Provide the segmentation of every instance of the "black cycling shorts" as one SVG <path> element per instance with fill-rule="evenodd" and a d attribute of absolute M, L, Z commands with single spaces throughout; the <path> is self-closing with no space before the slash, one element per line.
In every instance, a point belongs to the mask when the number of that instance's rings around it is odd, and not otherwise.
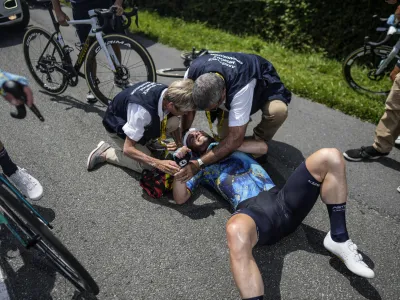
<path fill-rule="evenodd" d="M 88 0 L 76 3 L 71 2 L 72 6 L 73 17 L 75 21 L 76 20 L 90 19 L 88 12 L 90 10 L 98 8 L 101 9 L 108 9 L 115 3 L 111 0 Z M 78 24 L 80 25 L 75 25 L 77 33 L 81 43 L 84 43 L 88 35 L 92 25 L 82 24 Z M 110 26 L 103 31 L 106 35 L 114 32 Z M 100 25 L 103 25 L 103 20 L 99 17 Z"/>
<path fill-rule="evenodd" d="M 273 244 L 296 230 L 296 229 L 312 209 L 320 193 L 320 182 L 316 181 L 307 169 L 304 161 L 294 172 L 289 178 L 284 186 L 281 190 L 277 188 L 262 192 L 255 197 L 246 200 L 238 205 L 237 209 L 233 215 L 242 213 L 250 216 L 255 222 L 257 227 L 258 241 L 258 245 Z"/>

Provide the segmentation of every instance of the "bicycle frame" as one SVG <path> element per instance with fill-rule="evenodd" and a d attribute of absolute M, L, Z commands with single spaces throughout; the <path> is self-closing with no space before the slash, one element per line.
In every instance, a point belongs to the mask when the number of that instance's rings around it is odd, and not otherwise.
<path fill-rule="evenodd" d="M 111 45 L 106 45 L 103 38 L 103 32 L 97 30 L 101 27 L 96 14 L 93 10 L 88 11 L 90 19 L 80 20 L 74 20 L 68 21 L 68 24 L 75 25 L 85 24 L 92 25 L 89 34 L 78 55 L 77 61 L 73 67 L 73 70 L 66 70 L 65 67 L 72 67 L 72 61 L 68 51 L 68 47 L 65 43 L 60 30 L 60 25 L 55 18 L 52 10 L 52 6 L 47 7 L 56 31 L 51 35 L 51 39 L 56 39 L 63 49 L 65 61 L 63 67 L 55 66 L 57 70 L 67 76 L 70 76 L 70 72 L 72 71 L 74 76 L 78 75 L 83 78 L 86 78 L 85 74 L 81 73 L 80 69 L 86 57 L 88 50 L 93 43 L 95 39 L 99 42 L 101 48 L 104 52 L 110 69 L 115 73 L 116 71 L 114 64 L 118 67 L 120 67 L 120 63 Z M 42 54 L 39 58 L 40 62 L 50 43 L 50 39 L 44 49 Z M 54 56 L 55 49 L 54 48 L 53 54 Z"/>
<path fill-rule="evenodd" d="M 399 52 L 400 50 L 400 38 L 393 47 L 391 52 L 390 53 L 387 58 L 382 61 L 381 62 L 378 69 L 375 73 L 375 76 L 379 75 L 385 71 L 388 65 L 395 57 Z M 391 34 L 397 34 L 399 33 L 396 27 L 392 26 L 390 26 L 390 28 L 388 30 L 388 35 Z M 372 47 L 371 45 L 371 50 L 373 51 L 375 47 Z"/>
<path fill-rule="evenodd" d="M 16 197 L 15 201 L 20 201 L 23 205 L 27 206 L 30 211 L 44 224 L 51 229 L 54 227 L 39 214 L 39 213 L 25 198 L 10 182 L 4 175 L 0 173 L 0 197 L 1 197 L 1 193 L 5 188 L 1 185 L 4 184 Z M 7 217 L 0 212 L 0 226 L 1 224 L 5 225 L 18 241 L 25 247 L 29 248 L 31 241 L 27 241 L 23 238 L 21 236 L 13 227 L 9 222 L 8 219 L 14 220 L 14 213 L 11 211 L 6 210 L 8 209 L 3 208 L 2 203 L 6 206 L 5 200 L 1 200 L 0 203 L 1 210 L 7 215 Z"/>

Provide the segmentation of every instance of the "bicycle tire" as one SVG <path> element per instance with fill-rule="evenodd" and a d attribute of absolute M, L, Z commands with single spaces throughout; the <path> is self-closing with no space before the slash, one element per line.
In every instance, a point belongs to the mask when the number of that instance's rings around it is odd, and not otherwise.
<path fill-rule="evenodd" d="M 183 67 L 181 68 L 170 68 L 158 69 L 156 70 L 156 74 L 159 76 L 165 77 L 176 78 L 183 78 L 185 73 L 187 70 L 188 69 Z"/>
<path fill-rule="evenodd" d="M 97 284 L 89 273 L 66 247 L 57 239 L 46 225 L 32 213 L 30 209 L 23 204 L 17 195 L 0 184 L 0 205 L 3 211 L 16 226 L 30 238 L 40 235 L 40 240 L 33 246 L 43 252 L 54 267 L 81 292 L 87 292 L 96 295 L 100 292 Z"/>
<path fill-rule="evenodd" d="M 366 93 L 378 96 L 386 96 L 390 91 L 392 84 L 388 77 L 398 59 L 400 59 L 398 54 L 388 65 L 382 74 L 377 77 L 372 73 L 379 67 L 380 62 L 387 57 L 392 50 L 392 47 L 383 45 L 385 46 L 379 46 L 373 49 L 362 47 L 352 52 L 344 61 L 342 71 L 346 82 L 352 89 L 358 92 Z M 372 50 L 374 51 L 375 55 L 372 55 Z"/>
<path fill-rule="evenodd" d="M 110 34 L 103 37 L 105 45 L 119 44 L 121 51 L 127 48 L 129 53 L 128 60 L 134 52 L 137 56 L 132 59 L 136 63 L 126 66 L 125 64 L 126 52 L 125 55 L 121 53 L 122 66 L 115 74 L 110 68 L 108 74 L 112 74 L 111 80 L 106 81 L 106 83 L 110 82 L 113 88 L 108 91 L 106 96 L 99 88 L 104 82 L 98 79 L 99 72 L 98 71 L 99 64 L 96 60 L 96 55 L 101 52 L 104 56 L 104 50 L 103 52 L 97 40 L 89 49 L 85 63 L 85 68 L 86 80 L 89 88 L 96 98 L 101 101 L 105 105 L 107 106 L 117 93 L 113 93 L 114 87 L 117 87 L 116 91 L 137 82 L 144 81 L 156 82 L 156 72 L 154 62 L 148 51 L 141 44 L 129 37 L 118 34 Z M 116 79 L 120 74 L 124 74 L 120 77 L 127 76 L 122 87 L 116 86 Z M 130 68 L 135 68 L 134 72 L 130 72 Z M 141 70 L 136 69 L 141 66 Z M 108 65 L 103 63 L 107 68 Z M 101 60 L 101 56 L 97 59 Z"/>
<path fill-rule="evenodd" d="M 50 66 L 46 65 L 48 71 L 50 69 L 51 73 L 55 72 L 61 76 L 61 81 L 59 87 L 52 87 L 50 82 L 47 78 L 45 83 L 44 77 L 45 75 L 43 68 L 41 72 L 39 64 L 34 66 L 31 58 L 29 49 L 32 41 L 36 39 L 38 35 L 44 36 L 47 40 L 46 42 L 51 39 L 50 43 L 54 48 L 57 53 L 60 57 L 60 61 L 55 60 L 54 55 L 50 55 L 45 59 L 51 59 L 53 63 L 58 65 L 61 69 L 63 65 L 62 61 L 64 57 L 64 53 L 60 44 L 56 40 L 52 39 L 50 33 L 38 27 L 33 27 L 28 30 L 25 34 L 23 40 L 23 49 L 25 61 L 31 74 L 40 87 L 44 89 L 48 93 L 52 95 L 56 95 L 60 94 L 64 92 L 68 86 L 68 81 L 66 77 L 63 73 L 55 71 L 54 66 Z M 42 74 L 40 79 L 36 71 Z M 41 54 L 43 53 L 41 50 L 37 52 Z"/>
<path fill-rule="evenodd" d="M 193 59 L 193 51 L 184 51 L 182 52 L 181 52 L 180 56 L 182 59 L 192 61 Z M 221 53 L 221 51 L 205 50 L 206 52 L 205 51 L 204 55 L 209 54 L 214 54 Z M 202 50 L 195 50 L 195 58 L 197 58 Z"/>

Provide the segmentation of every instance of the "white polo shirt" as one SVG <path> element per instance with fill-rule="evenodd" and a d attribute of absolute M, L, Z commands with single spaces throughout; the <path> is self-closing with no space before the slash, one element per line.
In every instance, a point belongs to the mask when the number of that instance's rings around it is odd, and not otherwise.
<path fill-rule="evenodd" d="M 250 116 L 253 99 L 254 91 L 256 84 L 256 79 L 253 79 L 239 91 L 235 94 L 230 105 L 229 116 L 229 127 L 242 126 L 246 124 L 250 121 Z M 225 102 L 219 107 L 227 112 L 229 110 L 225 106 Z M 184 79 L 188 78 L 189 68 L 184 75 Z"/>
<path fill-rule="evenodd" d="M 151 123 L 151 116 L 149 112 L 142 106 L 135 103 L 130 103 L 127 108 L 127 122 L 122 128 L 126 136 L 134 141 L 138 142 L 142 138 L 144 133 L 145 127 Z M 168 89 L 164 89 L 161 94 L 158 104 L 158 115 L 161 121 L 170 112 L 162 110 L 162 101 L 165 93 Z"/>

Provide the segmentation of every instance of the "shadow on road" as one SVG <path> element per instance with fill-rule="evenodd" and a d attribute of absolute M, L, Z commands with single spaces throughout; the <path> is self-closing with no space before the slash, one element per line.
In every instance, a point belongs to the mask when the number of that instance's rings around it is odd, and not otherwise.
<path fill-rule="evenodd" d="M 381 164 L 386 167 L 390 168 L 396 171 L 400 172 L 400 162 L 397 161 L 391 158 L 387 157 L 383 157 L 376 161 L 377 162 Z"/>
<path fill-rule="evenodd" d="M 0 257 L 0 266 L 7 279 L 5 281 L 11 300 L 30 299 L 39 299 L 48 300 L 52 299 L 51 292 L 54 287 L 56 275 L 56 270 L 48 263 L 43 255 L 36 250 L 26 250 L 5 227 L 1 227 L 0 234 L 1 238 Z M 34 205 L 35 208 L 50 222 L 54 220 L 55 214 L 53 210 Z"/>
<path fill-rule="evenodd" d="M 22 30 L 17 30 L 11 27 L 10 27 L 6 29 L 2 28 L 0 31 L 0 48 L 5 48 L 15 46 L 21 44 L 22 44 L 23 38 L 25 33 L 28 28 L 26 30 L 20 31 Z"/>
<path fill-rule="evenodd" d="M 91 104 L 85 103 L 86 100 L 79 100 L 69 95 L 50 95 L 45 92 L 41 92 L 47 95 L 51 96 L 50 100 L 67 106 L 65 110 L 69 110 L 75 108 L 83 110 L 88 113 L 97 113 L 102 119 L 104 116 L 105 112 L 104 110 L 105 106 L 99 103 Z"/>
<path fill-rule="evenodd" d="M 316 229 L 304 224 L 302 224 L 293 234 L 272 246 L 267 246 L 255 247 L 253 253 L 263 278 L 266 294 L 264 299 L 277 300 L 281 300 L 280 288 L 280 284 L 285 256 L 295 251 L 302 250 L 308 252 L 332 257 L 328 263 L 343 276 L 347 278 L 354 289 L 364 297 L 370 300 L 377 300 L 382 299 L 377 290 L 365 279 L 351 273 L 339 259 L 331 255 L 323 246 L 323 240 L 326 234 L 325 232 Z M 370 267 L 374 268 L 374 264 L 369 257 L 362 253 L 364 260 Z"/>
<path fill-rule="evenodd" d="M 1 244 L 0 245 L 0 267 L 6 278 L 5 283 L 11 300 L 52 300 L 53 298 L 51 294 L 55 286 L 56 277 L 57 271 L 49 261 L 39 250 L 34 249 L 26 250 L 8 230 L 6 227 L 2 226 L 0 229 Z M 52 209 L 34 205 L 33 206 L 50 224 L 55 218 L 55 213 Z M 94 300 L 98 298 L 91 295 L 86 295 L 76 291 L 71 300 Z M 71 285 L 67 280 L 63 278 L 63 282 L 67 285 Z"/>

